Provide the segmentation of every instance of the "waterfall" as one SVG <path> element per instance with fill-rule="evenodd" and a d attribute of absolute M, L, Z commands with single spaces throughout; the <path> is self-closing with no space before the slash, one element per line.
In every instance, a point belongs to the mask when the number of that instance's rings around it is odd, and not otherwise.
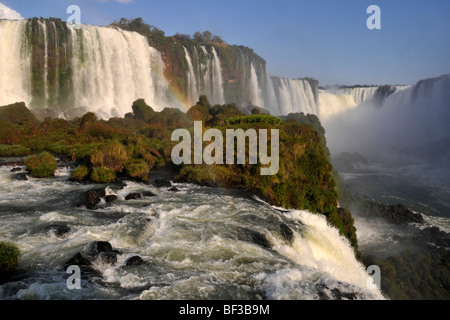
<path fill-rule="evenodd" d="M 212 49 L 213 56 L 212 65 L 212 81 L 213 89 L 212 100 L 216 104 L 224 104 L 225 102 L 223 88 L 223 83 L 221 66 L 220 61 L 217 55 L 217 53 L 214 47 Z"/>
<path fill-rule="evenodd" d="M 325 119 L 358 107 L 361 105 L 371 104 L 370 105 L 383 108 L 390 104 L 391 104 L 390 99 L 398 99 L 399 93 L 411 87 L 409 86 L 370 86 L 366 87 L 333 88 L 323 90 L 319 90 L 319 110 L 318 115 L 323 119 Z"/>
<path fill-rule="evenodd" d="M 0 34 L 1 38 L 0 47 L 0 105 L 4 105 L 22 101 L 24 101 L 28 106 L 31 101 L 31 56 L 27 48 L 26 34 L 27 20 L 14 21 L 8 20 L 0 20 Z"/>
<path fill-rule="evenodd" d="M 45 21 L 41 22 L 42 21 L 39 21 L 40 31 L 42 32 L 44 45 L 44 74 L 43 80 L 44 84 L 44 97 L 45 101 L 48 101 L 49 94 L 48 77 L 48 51 L 47 26 Z"/>
<path fill-rule="evenodd" d="M 343 92 L 345 94 L 349 94 L 353 99 L 353 100 L 357 105 L 362 103 L 363 102 L 368 101 L 374 98 L 375 94 L 376 94 L 379 87 L 375 86 L 371 87 L 359 87 L 344 89 Z"/>
<path fill-rule="evenodd" d="M 300 112 L 316 114 L 318 113 L 317 106 L 314 95 L 314 93 L 308 81 L 299 79 L 297 80 L 272 77 L 277 98 L 279 114 L 284 115 L 291 113 L 296 113 Z"/>
<path fill-rule="evenodd" d="M 197 83 L 191 58 L 189 54 L 189 53 L 185 47 L 183 47 L 188 65 L 189 71 L 188 69 L 187 77 L 188 87 L 187 91 L 188 101 L 191 105 L 195 104 L 199 96 L 197 88 Z"/>
<path fill-rule="evenodd" d="M 419 81 L 416 85 L 408 87 L 404 86 L 398 86 L 396 91 L 385 98 L 381 107 L 363 104 L 345 112 L 339 111 L 331 117 L 321 119 L 327 132 L 327 142 L 332 152 L 342 150 L 380 157 L 380 155 L 385 155 L 397 161 L 414 161 L 437 162 L 446 157 L 449 158 L 450 154 L 446 151 L 450 141 L 450 134 L 448 128 L 448 119 L 450 119 L 450 74 L 441 77 Z M 330 112 L 329 106 L 324 103 L 325 94 L 321 92 L 321 111 Z"/>
<path fill-rule="evenodd" d="M 258 79 L 253 63 L 251 63 L 251 70 L 249 84 L 249 100 L 250 102 L 253 106 L 264 107 L 264 104 L 261 95 L 261 91 L 260 86 L 258 82 Z"/>
<path fill-rule="evenodd" d="M 133 101 L 140 98 L 145 99 L 148 104 L 157 110 L 161 110 L 162 106 L 170 105 L 168 94 L 168 82 L 163 78 L 164 65 L 160 53 L 155 49 L 149 46 L 146 38 L 136 33 L 107 27 L 98 27 L 83 25 L 81 29 L 81 36 L 75 29 L 71 29 L 72 37 L 72 46 L 79 49 L 75 53 L 72 62 L 74 73 L 73 80 L 75 105 L 84 106 L 87 110 L 94 111 L 105 117 L 112 116 L 121 116 L 129 111 Z"/>
<path fill-rule="evenodd" d="M 117 28 L 82 25 L 79 30 L 57 26 L 54 20 L 0 21 L 0 35 L 3 39 L 0 45 L 0 105 L 23 101 L 34 110 L 47 108 L 70 117 L 88 111 L 96 112 L 100 117 L 122 116 L 131 110 L 131 105 L 134 100 L 142 98 L 157 111 L 165 107 L 187 108 L 172 94 L 171 85 L 164 75 L 165 66 L 161 53 L 150 46 L 146 38 L 138 33 L 125 31 Z M 250 106 L 258 106 L 275 115 L 283 115 L 300 112 L 315 114 L 325 119 L 362 105 L 371 104 L 380 107 L 387 107 L 403 96 L 400 92 L 407 91 L 409 86 L 371 86 L 338 88 L 318 90 L 318 84 L 310 79 L 287 79 L 270 76 L 264 60 L 248 48 L 240 46 L 221 46 L 209 45 L 183 47 L 187 63 L 186 74 L 186 98 L 188 106 L 194 105 L 200 95 L 206 95 L 212 104 L 236 103 L 244 109 Z M 419 98 L 431 89 L 425 83 L 422 88 L 418 88 L 409 94 Z"/>

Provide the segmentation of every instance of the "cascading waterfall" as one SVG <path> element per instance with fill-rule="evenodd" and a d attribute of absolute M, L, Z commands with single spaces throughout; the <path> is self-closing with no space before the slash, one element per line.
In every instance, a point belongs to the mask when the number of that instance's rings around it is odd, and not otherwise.
<path fill-rule="evenodd" d="M 159 52 L 150 46 L 145 38 L 139 34 L 112 28 L 83 25 L 81 29 L 81 35 L 78 34 L 76 29 L 72 29 L 72 45 L 79 53 L 74 55 L 72 63 L 74 72 L 73 76 L 75 105 L 80 106 L 85 106 L 87 110 L 94 111 L 105 117 L 112 116 L 121 116 L 130 110 L 131 103 L 138 98 L 144 98 L 149 105 L 158 110 L 161 106 L 168 105 L 168 84 L 163 77 L 163 63 Z"/>
<path fill-rule="evenodd" d="M 317 105 L 315 100 L 314 93 L 308 81 L 299 79 L 297 80 L 277 78 L 278 77 L 272 77 L 275 84 L 274 86 L 277 97 L 278 98 L 279 114 L 285 115 L 292 113 L 302 112 L 307 113 L 318 114 Z"/>
<path fill-rule="evenodd" d="M 89 111 L 94 111 L 103 118 L 122 116 L 129 111 L 133 101 L 143 97 L 156 111 L 166 107 L 174 107 L 185 110 L 196 102 L 199 95 L 206 94 L 212 104 L 235 103 L 245 109 L 250 106 L 262 107 L 275 115 L 285 115 L 298 112 L 311 113 L 326 119 L 363 104 L 371 103 L 379 107 L 388 106 L 403 95 L 397 93 L 406 90 L 409 86 L 369 86 L 319 90 L 316 85 L 305 79 L 286 79 L 270 76 L 264 60 L 245 47 L 234 47 L 228 52 L 220 46 L 194 46 L 183 48 L 187 63 L 186 80 L 186 106 L 173 95 L 168 81 L 164 75 L 165 66 L 160 52 L 149 46 L 145 36 L 115 28 L 82 25 L 80 30 L 57 27 L 53 20 L 36 20 L 36 24 L 28 20 L 14 21 L 1 20 L 0 25 L 0 35 L 3 40 L 0 46 L 0 58 L 2 71 L 0 75 L 0 105 L 23 101 L 33 109 L 50 109 L 68 118 Z M 230 63 L 230 51 L 236 61 Z"/>
<path fill-rule="evenodd" d="M 236 103 L 244 108 L 252 106 L 264 108 L 276 115 L 281 115 L 293 112 L 317 113 L 317 105 L 314 90 L 306 80 L 281 79 L 276 77 L 271 77 L 263 60 L 242 48 L 237 47 L 235 53 L 237 60 L 232 78 L 225 82 L 222 75 L 222 67 L 216 49 L 213 47 L 208 50 L 205 46 L 200 46 L 199 49 L 205 59 L 201 59 L 195 46 L 189 53 L 185 47 L 185 53 L 189 69 L 187 77 L 188 81 L 188 96 L 193 92 L 207 95 L 212 104 L 223 103 Z M 194 74 L 190 71 L 194 69 Z"/>
<path fill-rule="evenodd" d="M 334 88 L 323 90 L 319 90 L 319 112 L 317 113 L 323 120 L 333 116 L 355 108 L 363 104 L 369 104 L 382 108 L 386 107 L 390 104 L 389 100 L 396 96 L 398 100 L 398 95 L 397 94 L 411 87 L 409 86 L 373 86 L 369 87 Z"/>
<path fill-rule="evenodd" d="M 220 104 L 224 104 L 225 102 L 223 88 L 223 84 L 222 73 L 221 64 L 216 51 L 214 47 L 212 49 L 213 56 L 212 65 L 212 81 L 213 89 L 212 100 L 216 102 L 214 103 Z"/>
<path fill-rule="evenodd" d="M 357 105 L 369 100 L 373 99 L 376 93 L 377 93 L 378 88 L 379 87 L 376 86 L 372 87 L 362 87 L 348 88 L 343 90 L 343 93 L 352 96 L 353 100 Z"/>
<path fill-rule="evenodd" d="M 264 104 L 261 95 L 262 93 L 260 89 L 260 85 L 259 85 L 257 76 L 253 63 L 251 65 L 251 69 L 249 85 L 249 95 L 250 103 L 255 106 L 264 107 Z"/>
<path fill-rule="evenodd" d="M 39 25 L 42 33 L 43 34 L 44 50 L 44 75 L 43 79 L 44 87 L 44 97 L 45 101 L 48 101 L 49 94 L 48 77 L 48 43 L 47 34 L 48 34 L 47 30 L 47 26 L 45 21 L 43 22 L 39 21 Z"/>
<path fill-rule="evenodd" d="M 27 48 L 26 37 L 27 20 L 12 21 L 8 20 L 0 20 L 0 33 L 1 39 L 0 46 L 0 105 L 4 105 L 22 101 L 24 101 L 28 106 L 31 101 L 31 56 Z"/>
<path fill-rule="evenodd" d="M 187 91 L 187 96 L 188 100 L 191 105 L 195 104 L 199 96 L 197 88 L 197 81 L 196 81 L 194 69 L 191 58 L 189 54 L 189 53 L 185 47 L 183 47 L 186 57 L 189 69 L 187 75 L 188 86 Z"/>

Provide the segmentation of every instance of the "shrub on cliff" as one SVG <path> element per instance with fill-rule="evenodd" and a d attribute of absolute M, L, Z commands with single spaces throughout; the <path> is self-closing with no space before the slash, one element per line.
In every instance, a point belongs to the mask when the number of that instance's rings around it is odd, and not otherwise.
<path fill-rule="evenodd" d="M 244 124 L 263 123 L 274 125 L 282 124 L 283 122 L 280 118 L 266 114 L 254 114 L 250 116 L 238 116 L 229 118 L 224 122 L 228 125 Z"/>
<path fill-rule="evenodd" d="M 9 273 L 16 267 L 19 262 L 20 255 L 20 251 L 18 247 L 14 244 L 9 242 L 1 241 L 0 244 L 0 281 Z"/>
<path fill-rule="evenodd" d="M 137 120 L 141 120 L 145 122 L 147 122 L 154 116 L 155 112 L 151 107 L 147 105 L 144 99 L 139 99 L 135 101 L 134 100 L 132 107 L 134 118 Z"/>
<path fill-rule="evenodd" d="M 35 178 L 44 178 L 48 177 L 53 176 L 58 166 L 54 156 L 47 152 L 43 152 L 38 156 L 30 156 L 25 159 L 25 164 L 27 168 Z"/>

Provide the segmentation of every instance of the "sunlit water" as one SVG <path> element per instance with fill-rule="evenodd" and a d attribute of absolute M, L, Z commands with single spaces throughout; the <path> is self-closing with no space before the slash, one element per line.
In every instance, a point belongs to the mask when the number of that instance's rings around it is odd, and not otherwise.
<path fill-rule="evenodd" d="M 328 226 L 324 217 L 304 211 L 281 211 L 238 191 L 201 187 L 188 184 L 175 184 L 180 192 L 172 192 L 146 184 L 127 182 L 123 190 L 113 185 L 107 188 L 107 193 L 117 195 L 118 199 L 111 204 L 101 203 L 93 211 L 77 205 L 83 192 L 100 186 L 68 182 L 70 169 L 59 169 L 55 178 L 41 180 L 32 178 L 27 181 L 16 180 L 8 167 L 0 167 L 0 240 L 12 241 L 20 247 L 22 254 L 14 281 L 0 286 L 0 299 L 261 299 L 333 299 L 338 298 L 383 299 L 378 289 L 368 289 L 368 275 L 361 264 L 357 262 L 347 240 L 341 237 L 336 229 Z M 82 289 L 69 291 L 67 284 L 68 274 L 61 268 L 75 253 L 82 251 L 90 241 L 108 241 L 122 253 L 114 266 L 94 260 L 94 267 L 101 272 L 98 277 L 82 278 Z M 53 224 L 65 224 L 72 230 L 62 239 L 45 228 Z M 294 240 L 290 244 L 283 237 L 279 228 L 283 222 L 294 231 Z M 249 235 L 257 232 L 270 240 L 270 249 L 255 243 Z M 150 192 L 157 196 L 126 201 L 125 196 L 132 192 Z M 147 263 L 139 266 L 124 267 L 125 261 L 136 254 Z"/>

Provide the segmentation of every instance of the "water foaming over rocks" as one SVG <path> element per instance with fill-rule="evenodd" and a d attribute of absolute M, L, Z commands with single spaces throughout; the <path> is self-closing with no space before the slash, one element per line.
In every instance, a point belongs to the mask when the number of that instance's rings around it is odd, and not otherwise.
<path fill-rule="evenodd" d="M 1 239 L 15 241 L 23 253 L 18 268 L 20 277 L 0 287 L 0 298 L 5 299 L 17 298 L 54 299 L 114 299 L 126 297 L 130 299 L 384 299 L 379 290 L 367 289 L 368 274 L 354 256 L 353 250 L 346 239 L 340 236 L 338 231 L 327 224 L 325 217 L 302 211 L 277 210 L 238 191 L 181 184 L 173 184 L 180 191 L 174 192 L 142 183 L 127 182 L 122 190 L 117 190 L 117 199 L 111 205 L 99 205 L 95 212 L 84 207 L 67 206 L 67 194 L 96 189 L 95 185 L 82 185 L 68 181 L 70 172 L 58 174 L 52 179 L 35 179 L 25 182 L 11 180 L 11 167 L 1 167 L 0 172 L 1 183 L 0 205 L 1 224 L 0 229 Z M 67 275 L 62 267 L 70 264 L 81 265 L 83 289 L 72 291 L 66 288 Z M 44 233 L 29 233 L 29 225 L 42 224 L 67 226 L 71 230 L 64 237 L 50 237 Z M 156 195 L 126 202 L 126 194 L 152 192 Z M 12 202 L 11 194 L 20 190 L 22 196 L 20 202 Z M 62 212 L 57 209 L 64 206 L 68 209 Z"/>

